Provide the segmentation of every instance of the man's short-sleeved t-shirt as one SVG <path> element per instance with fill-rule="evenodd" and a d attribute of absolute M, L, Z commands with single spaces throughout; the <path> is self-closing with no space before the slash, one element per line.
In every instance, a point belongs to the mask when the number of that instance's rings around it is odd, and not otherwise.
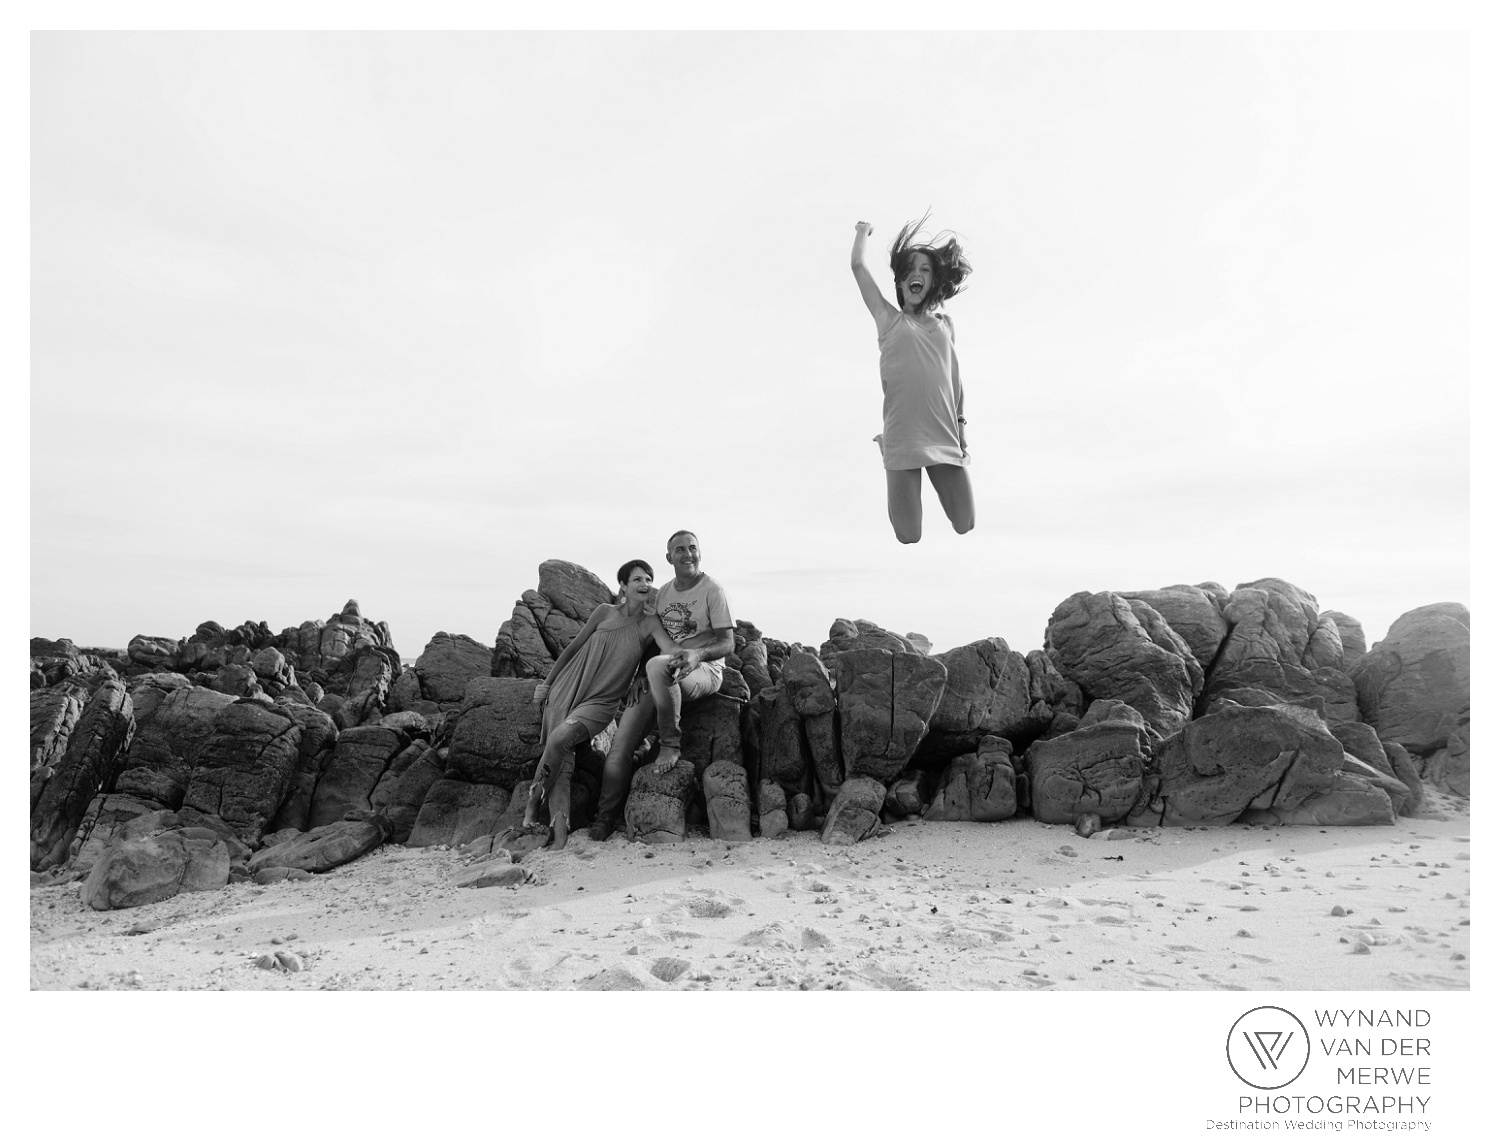
<path fill-rule="evenodd" d="M 729 600 L 723 588 L 707 574 L 703 574 L 694 586 L 684 591 L 678 589 L 673 578 L 658 589 L 655 606 L 656 612 L 667 632 L 678 643 L 695 635 L 716 629 L 732 629 L 734 625 Z M 722 676 L 723 660 L 717 659 L 702 664 L 718 676 Z"/>

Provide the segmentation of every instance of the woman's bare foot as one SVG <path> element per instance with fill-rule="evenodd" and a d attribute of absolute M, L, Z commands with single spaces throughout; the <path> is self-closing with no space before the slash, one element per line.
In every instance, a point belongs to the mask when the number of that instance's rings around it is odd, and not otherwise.
<path fill-rule="evenodd" d="M 680 748 L 671 746 L 662 745 L 652 770 L 654 774 L 659 775 L 666 773 L 675 765 L 680 758 Z"/>
<path fill-rule="evenodd" d="M 550 847 L 553 851 L 565 849 L 569 834 L 569 818 L 559 812 L 552 817 L 551 826 L 552 839 Z"/>
<path fill-rule="evenodd" d="M 545 790 L 543 780 L 540 776 L 531 784 L 522 824 L 523 829 L 530 830 L 539 823 L 537 818 L 543 799 Z"/>

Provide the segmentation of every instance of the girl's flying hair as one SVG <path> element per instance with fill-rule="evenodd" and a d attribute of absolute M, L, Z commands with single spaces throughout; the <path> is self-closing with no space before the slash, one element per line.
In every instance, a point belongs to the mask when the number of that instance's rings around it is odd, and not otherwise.
<path fill-rule="evenodd" d="M 919 253 L 927 254 L 934 268 L 934 285 L 917 306 L 917 312 L 921 314 L 950 299 L 963 289 L 965 279 L 973 271 L 955 236 L 950 231 L 943 231 L 933 238 L 933 244 L 919 243 L 915 240 L 930 217 L 930 210 L 919 221 L 906 223 L 898 233 L 890 249 L 890 265 L 895 278 L 898 300 L 901 295 L 901 282 L 908 272 L 914 256 Z"/>

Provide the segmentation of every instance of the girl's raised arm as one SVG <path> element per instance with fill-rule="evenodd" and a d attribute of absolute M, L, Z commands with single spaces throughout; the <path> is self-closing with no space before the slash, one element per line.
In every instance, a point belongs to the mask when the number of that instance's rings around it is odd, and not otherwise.
<path fill-rule="evenodd" d="M 863 299 L 876 323 L 878 331 L 883 332 L 898 315 L 898 310 L 881 293 L 865 262 L 865 244 L 874 227 L 860 220 L 855 226 L 855 236 L 851 254 L 851 268 Z"/>

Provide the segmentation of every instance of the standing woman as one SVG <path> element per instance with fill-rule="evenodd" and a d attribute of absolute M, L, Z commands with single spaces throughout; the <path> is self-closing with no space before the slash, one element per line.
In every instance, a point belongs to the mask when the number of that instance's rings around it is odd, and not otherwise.
<path fill-rule="evenodd" d="M 903 225 L 890 249 L 890 266 L 895 278 L 899 308 L 885 299 L 865 263 L 865 243 L 873 228 L 863 221 L 857 223 L 850 264 L 864 301 L 877 325 L 885 427 L 878 437 L 887 478 L 888 514 L 897 538 L 903 544 L 919 542 L 922 532 L 921 476 L 925 470 L 955 531 L 962 534 L 974 528 L 975 512 L 965 437 L 964 396 L 955 351 L 952 319 L 936 310 L 960 291 L 971 269 L 955 237 L 935 246 L 915 242 L 927 219 Z"/>
<path fill-rule="evenodd" d="M 544 748 L 531 788 L 522 826 L 533 827 L 544 800 L 550 813 L 551 847 L 564 848 L 568 837 L 574 750 L 604 729 L 615 716 L 620 703 L 628 693 L 646 647 L 654 641 L 661 652 L 675 655 L 679 649 L 656 615 L 645 611 L 653 596 L 653 570 L 647 562 L 634 559 L 621 567 L 616 577 L 621 589 L 618 601 L 599 605 L 555 662 L 546 680 L 537 686 L 534 700 L 545 703 L 543 711 Z"/>

